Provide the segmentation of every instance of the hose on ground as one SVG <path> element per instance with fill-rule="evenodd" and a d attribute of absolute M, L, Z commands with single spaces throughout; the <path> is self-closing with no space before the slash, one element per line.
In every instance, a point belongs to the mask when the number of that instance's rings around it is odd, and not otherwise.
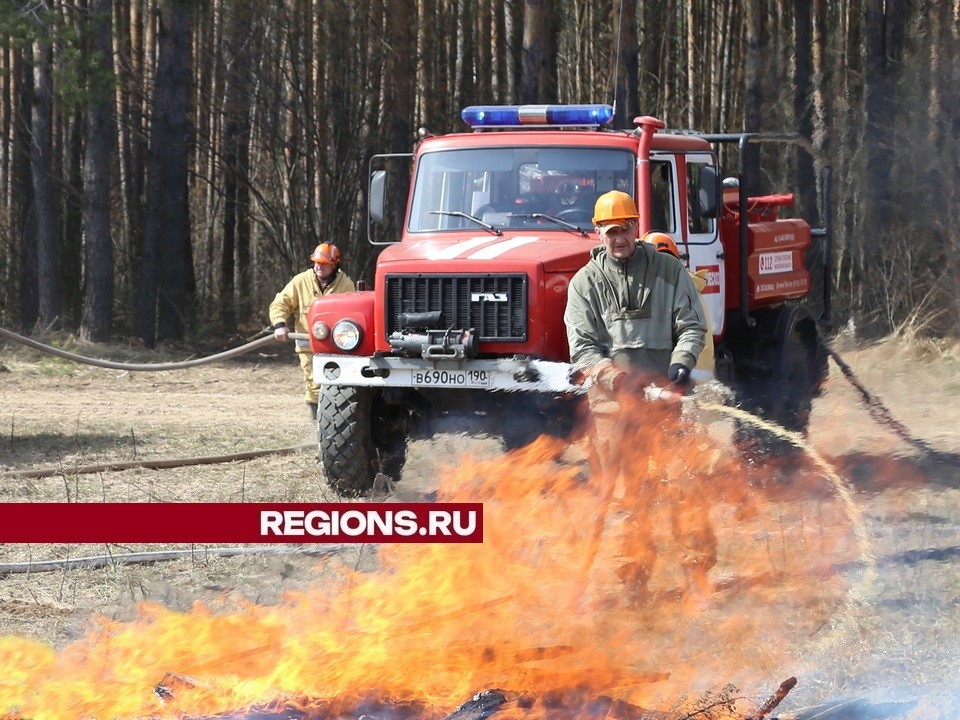
<path fill-rule="evenodd" d="M 0 473 L 0 479 L 35 479 L 63 475 L 75 475 L 143 468 L 148 469 L 160 469 L 211 464 L 217 464 L 255 459 L 263 456 L 292 454 L 305 450 L 316 449 L 316 444 L 303 444 L 284 448 L 248 451 L 224 455 L 148 460 L 123 461 L 75 467 L 67 467 L 63 466 L 20 471 L 9 471 Z"/>
<path fill-rule="evenodd" d="M 88 357 L 65 351 L 0 327 L 0 337 L 23 344 L 43 352 L 74 362 L 110 369 L 130 371 L 165 371 L 180 370 L 232 358 L 276 342 L 273 335 L 262 337 L 235 348 L 208 356 L 179 362 L 161 363 L 134 363 L 118 362 Z M 307 339 L 306 334 L 291 333 L 287 336 L 291 339 Z"/>
<path fill-rule="evenodd" d="M 262 456 L 290 454 L 316 447 L 312 443 L 283 448 L 249 451 L 224 455 L 166 459 L 114 462 L 69 468 L 63 466 L 25 471 L 11 471 L 0 473 L 0 478 L 41 478 L 67 474 L 72 475 L 124 470 L 137 468 L 158 469 L 251 460 Z M 0 337 L 20 343 L 46 353 L 79 363 L 110 369 L 130 371 L 168 371 L 184 369 L 236 357 L 277 341 L 272 334 L 255 339 L 241 346 L 206 357 L 171 363 L 124 363 L 92 358 L 68 352 L 21 335 L 0 327 Z M 309 339 L 306 334 L 290 332 L 287 336 L 290 340 Z"/>
<path fill-rule="evenodd" d="M 931 459 L 947 462 L 954 460 L 951 455 L 937 450 L 924 441 L 912 435 L 906 427 L 894 417 L 891 412 L 878 397 L 869 391 L 858 379 L 852 369 L 843 359 L 836 350 L 830 347 L 827 341 L 822 334 L 818 333 L 818 342 L 822 348 L 833 360 L 844 376 L 856 390 L 869 413 L 878 424 L 887 428 L 902 440 L 916 449 Z"/>

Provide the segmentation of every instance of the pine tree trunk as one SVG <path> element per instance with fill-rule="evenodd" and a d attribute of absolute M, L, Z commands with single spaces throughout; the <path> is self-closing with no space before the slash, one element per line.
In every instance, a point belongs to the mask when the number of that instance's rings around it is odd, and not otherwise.
<path fill-rule="evenodd" d="M 154 347 L 156 339 L 182 339 L 185 333 L 189 291 L 192 284 L 192 266 L 187 262 L 190 255 L 187 191 L 187 48 L 188 26 L 186 6 L 178 0 L 163 0 L 160 7 L 159 49 L 151 115 L 151 140 L 148 159 L 147 208 L 143 246 L 143 262 L 137 332 L 147 347 Z"/>
<path fill-rule="evenodd" d="M 110 196 L 111 160 L 113 153 L 115 132 L 109 83 L 98 83 L 91 87 L 92 101 L 88 111 L 86 129 L 86 147 L 83 172 L 83 221 L 85 245 L 85 266 L 86 272 L 83 309 L 81 323 L 81 337 L 97 342 L 109 342 L 111 333 L 113 290 L 113 240 L 111 234 Z M 112 76 L 111 51 L 111 0 L 92 0 L 90 8 L 89 32 L 92 46 L 100 55 L 99 70 L 103 77 Z"/>
<path fill-rule="evenodd" d="M 13 193 L 17 201 L 14 214 L 17 228 L 21 228 L 19 280 L 21 329 L 29 331 L 36 325 L 39 315 L 37 226 L 33 198 L 30 152 L 31 142 L 31 116 L 33 101 L 33 55 L 31 47 L 25 47 L 19 54 L 19 90 L 16 101 L 17 106 L 14 130 L 13 156 L 14 162 Z"/>
<path fill-rule="evenodd" d="M 886 283 L 890 280 L 891 270 L 887 265 L 885 249 L 892 237 L 891 182 L 889 175 L 890 153 L 893 148 L 893 120 L 896 108 L 895 78 L 903 43 L 902 8 L 899 0 L 868 0 L 866 19 L 866 55 L 865 68 L 866 90 L 866 130 L 865 139 L 866 173 L 869 180 L 866 197 L 865 220 L 861 240 L 862 248 L 864 299 L 859 324 L 868 338 L 888 333 L 892 328 L 889 306 L 885 305 Z"/>
<path fill-rule="evenodd" d="M 613 5 L 610 27 L 617 29 L 611 36 L 610 54 L 614 61 L 614 76 L 609 101 L 615 101 L 616 107 L 614 126 L 620 128 L 633 129 L 633 119 L 639 115 L 637 102 L 638 92 L 638 56 L 639 52 L 636 29 L 636 0 L 624 0 Z"/>
<path fill-rule="evenodd" d="M 523 45 L 521 67 L 521 93 L 520 103 L 525 104 L 545 104 L 554 101 L 556 96 L 555 83 L 555 51 L 553 31 L 553 0 L 525 0 L 524 5 L 523 32 Z"/>
<path fill-rule="evenodd" d="M 757 132 L 761 130 L 762 97 L 762 20 L 761 16 L 762 6 L 760 0 L 746 0 L 746 33 L 747 43 L 744 61 L 746 96 L 744 116 L 745 122 L 744 131 L 749 132 Z M 760 162 L 758 149 L 754 146 L 747 153 L 746 179 L 741 179 L 746 185 L 748 193 L 753 194 L 760 192 L 759 179 Z"/>
<path fill-rule="evenodd" d="M 60 282 L 58 256 L 58 216 L 53 176 L 53 164 L 52 49 L 45 40 L 36 40 L 34 44 L 34 84 L 31 132 L 31 172 L 33 191 L 33 209 L 37 231 L 37 275 L 39 306 L 38 323 L 45 327 L 58 327 L 60 322 Z M 49 0 L 43 0 L 44 9 L 49 11 Z"/>
<path fill-rule="evenodd" d="M 796 129 L 804 139 L 812 140 L 813 132 L 812 110 L 812 14 L 810 0 L 794 0 L 795 36 L 794 60 L 795 64 L 794 113 L 797 124 Z M 804 217 L 813 218 L 817 209 L 816 200 L 816 182 L 813 158 L 809 152 L 797 148 L 797 181 L 800 197 L 800 209 Z"/>
<path fill-rule="evenodd" d="M 59 154 L 63 159 L 62 173 L 64 190 L 61 194 L 62 229 L 59 242 L 60 287 L 62 318 L 75 328 L 79 322 L 82 308 L 83 237 L 82 233 L 83 157 L 84 136 L 86 132 L 86 118 L 78 109 L 69 118 L 61 132 L 63 147 Z"/>

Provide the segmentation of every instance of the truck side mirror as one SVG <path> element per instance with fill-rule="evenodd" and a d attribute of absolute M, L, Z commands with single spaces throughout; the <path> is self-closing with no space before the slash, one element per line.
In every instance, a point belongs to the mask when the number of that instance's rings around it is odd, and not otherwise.
<path fill-rule="evenodd" d="M 720 185 L 716 168 L 709 165 L 700 166 L 698 185 L 698 215 L 703 218 L 714 218 L 718 216 Z"/>
<path fill-rule="evenodd" d="M 385 217 L 386 195 L 386 170 L 377 170 L 372 173 L 369 188 L 369 216 L 372 221 L 378 223 L 383 222 Z"/>

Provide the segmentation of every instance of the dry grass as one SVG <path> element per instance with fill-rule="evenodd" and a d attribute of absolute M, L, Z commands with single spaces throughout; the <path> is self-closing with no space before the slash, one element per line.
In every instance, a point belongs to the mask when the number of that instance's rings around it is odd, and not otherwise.
<path fill-rule="evenodd" d="M 953 692 L 956 659 L 960 651 L 960 468 L 926 466 L 911 450 L 873 422 L 838 373 L 833 373 L 824 397 L 816 401 L 810 439 L 851 480 L 878 561 L 876 580 L 863 585 L 860 566 L 847 567 L 844 574 L 861 591 L 855 602 L 827 622 L 820 633 L 796 649 L 795 666 L 784 670 L 802 680 L 783 708 L 810 706 L 826 698 L 909 685 L 916 694 Z M 130 374 L 40 360 L 31 352 L 6 348 L 0 355 L 0 471 L 145 458 L 207 455 L 311 442 L 312 432 L 301 397 L 299 371 L 289 349 L 176 373 Z M 366 571 L 377 567 L 375 548 L 357 547 L 324 560 L 302 555 L 260 553 L 230 558 L 210 557 L 201 546 L 183 546 L 194 554 L 173 562 L 6 576 L 0 580 L 0 633 L 37 638 L 60 647 L 83 634 L 94 614 L 130 620 L 139 601 L 150 600 L 183 611 L 198 600 L 216 607 L 234 607 L 243 599 L 263 604 L 277 603 L 284 592 L 321 582 L 343 564 Z M 0 502 L 199 501 L 331 501 L 311 452 L 231 464 L 55 477 L 35 480 L 13 479 L 0 484 Z M 945 452 L 960 453 L 960 350 L 957 345 L 890 342 L 842 351 L 854 369 L 913 433 Z M 451 426 L 438 440 L 413 442 L 404 478 L 386 499 L 419 499 L 436 486 L 437 474 L 463 454 L 499 453 L 497 440 L 458 433 Z M 158 547 L 107 545 L 9 545 L 0 547 L 0 562 L 116 554 Z M 182 359 L 185 355 L 172 352 L 162 360 Z"/>

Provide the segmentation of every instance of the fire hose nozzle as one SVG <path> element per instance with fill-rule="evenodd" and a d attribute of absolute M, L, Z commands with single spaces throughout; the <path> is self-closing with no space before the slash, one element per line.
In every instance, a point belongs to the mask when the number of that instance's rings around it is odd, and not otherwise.
<path fill-rule="evenodd" d="M 684 394 L 670 389 L 660 387 L 654 384 L 651 384 L 644 387 L 644 396 L 649 401 L 659 401 L 680 404 L 685 396 Z"/>

